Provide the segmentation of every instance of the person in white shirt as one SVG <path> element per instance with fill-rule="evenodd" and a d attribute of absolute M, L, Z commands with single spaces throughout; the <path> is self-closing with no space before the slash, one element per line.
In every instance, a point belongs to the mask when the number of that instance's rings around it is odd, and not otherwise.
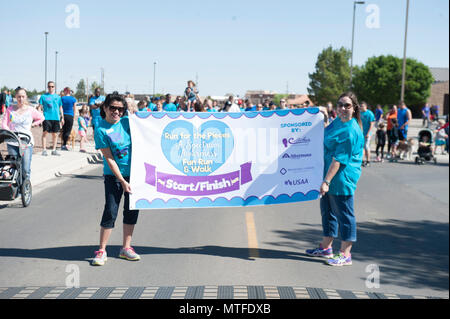
<path fill-rule="evenodd" d="M 234 102 L 234 97 L 232 96 L 230 96 L 228 100 L 225 104 L 223 111 L 230 112 L 241 112 L 241 110 L 238 105 Z"/>

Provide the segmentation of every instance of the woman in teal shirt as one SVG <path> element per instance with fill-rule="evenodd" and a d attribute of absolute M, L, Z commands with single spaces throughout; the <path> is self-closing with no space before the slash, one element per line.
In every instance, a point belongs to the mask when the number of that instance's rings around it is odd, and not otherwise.
<path fill-rule="evenodd" d="M 140 260 L 140 257 L 131 246 L 131 241 L 134 229 L 137 222 L 139 210 L 129 210 L 129 194 L 131 193 L 130 180 L 131 154 L 132 142 L 129 121 L 127 114 L 127 103 L 123 96 L 113 93 L 106 96 L 105 102 L 100 109 L 101 119 L 96 127 L 96 132 L 94 136 L 96 149 L 98 149 L 102 152 L 104 160 L 104 165 L 103 169 L 105 193 L 105 204 L 100 225 L 100 248 L 96 253 L 91 265 L 101 266 L 104 265 L 107 259 L 106 246 L 114 227 L 122 197 L 124 197 L 123 224 L 123 246 L 119 254 L 119 258 L 135 261 Z"/>
<path fill-rule="evenodd" d="M 352 265 L 350 252 L 353 244 L 356 240 L 356 222 L 354 214 L 353 198 L 360 175 L 363 156 L 364 140 L 360 116 L 360 107 L 356 97 L 351 91 L 340 95 L 337 105 L 338 117 L 325 129 L 324 138 L 324 180 L 320 189 L 321 196 L 320 205 L 322 218 L 323 240 L 318 248 L 306 250 L 307 255 L 331 258 L 327 260 L 328 264 L 334 266 Z M 332 246 L 334 238 L 338 237 L 338 231 L 342 241 L 339 255 L 333 255 Z"/>

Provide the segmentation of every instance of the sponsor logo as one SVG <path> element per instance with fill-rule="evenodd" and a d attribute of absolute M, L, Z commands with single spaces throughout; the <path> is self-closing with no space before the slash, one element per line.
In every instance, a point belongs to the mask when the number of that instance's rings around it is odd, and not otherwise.
<path fill-rule="evenodd" d="M 290 168 L 282 168 L 280 171 L 281 174 L 284 175 L 288 173 L 295 174 L 304 173 L 305 171 L 314 170 L 315 167 L 314 166 L 310 166 L 308 167 Z"/>
<path fill-rule="evenodd" d="M 309 184 L 309 182 L 307 178 L 298 178 L 300 179 L 296 179 L 290 180 L 292 179 L 286 180 L 285 179 L 284 184 L 288 186 L 292 186 L 303 185 Z"/>
<path fill-rule="evenodd" d="M 283 138 L 282 142 L 285 147 L 286 148 L 291 145 L 296 146 L 302 146 L 307 145 L 309 144 L 311 140 L 310 139 L 306 137 L 294 138 L 290 137 L 292 138 Z"/>
<path fill-rule="evenodd" d="M 291 154 L 285 153 L 282 157 L 282 159 L 297 159 L 308 158 L 312 156 L 312 154 L 311 153 L 301 154 Z"/>

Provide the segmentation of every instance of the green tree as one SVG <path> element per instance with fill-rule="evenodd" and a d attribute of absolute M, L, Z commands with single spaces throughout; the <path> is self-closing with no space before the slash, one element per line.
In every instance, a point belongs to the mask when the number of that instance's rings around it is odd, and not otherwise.
<path fill-rule="evenodd" d="M 287 94 L 275 94 L 273 98 L 272 97 L 272 101 L 276 104 L 274 105 L 280 106 L 280 103 L 281 99 L 287 99 L 289 95 Z"/>
<path fill-rule="evenodd" d="M 74 96 L 78 101 L 83 101 L 86 96 L 86 87 L 84 79 L 81 79 L 78 83 L 76 87 L 76 90 Z"/>
<path fill-rule="evenodd" d="M 330 45 L 318 55 L 314 73 L 308 75 L 310 80 L 308 90 L 311 100 L 312 98 L 317 105 L 324 105 L 329 101 L 336 101 L 342 93 L 349 90 L 350 86 L 350 68 L 349 61 L 351 54 L 351 52 L 343 47 L 342 48 L 335 50 Z"/>
<path fill-rule="evenodd" d="M 96 88 L 100 88 L 100 86 L 95 80 L 90 86 L 90 93 L 93 94 L 94 94 Z"/>
<path fill-rule="evenodd" d="M 402 64 L 403 59 L 388 55 L 369 58 L 364 65 L 355 69 L 355 75 L 353 80 L 354 90 L 357 95 L 359 100 L 366 100 L 370 105 L 383 104 L 381 105 L 394 104 L 399 102 L 401 95 Z M 433 82 L 433 77 L 428 67 L 414 59 L 408 58 L 406 61 L 405 84 L 405 90 L 404 101 L 409 106 L 417 106 L 425 103 L 431 93 L 431 85 Z"/>

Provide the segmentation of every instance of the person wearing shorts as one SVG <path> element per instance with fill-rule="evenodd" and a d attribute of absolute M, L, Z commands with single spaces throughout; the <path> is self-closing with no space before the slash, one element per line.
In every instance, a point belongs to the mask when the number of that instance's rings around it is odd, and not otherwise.
<path fill-rule="evenodd" d="M 82 107 L 79 113 L 78 120 L 78 133 L 80 137 L 80 152 L 86 152 L 84 145 L 88 142 L 87 137 L 87 130 L 88 124 L 86 120 L 86 118 L 89 114 L 89 110 L 86 106 Z"/>
<path fill-rule="evenodd" d="M 55 83 L 52 81 L 48 81 L 48 92 L 44 94 L 40 97 L 39 104 L 43 110 L 45 119 L 43 123 L 42 122 L 43 127 L 42 144 L 43 149 L 42 156 L 48 156 L 47 152 L 46 141 L 48 133 L 51 133 L 53 145 L 51 154 L 57 156 L 61 155 L 56 151 L 57 143 L 57 138 L 60 131 L 64 123 L 62 101 L 60 96 L 55 93 Z"/>
<path fill-rule="evenodd" d="M 397 112 L 397 119 L 399 127 L 399 140 L 402 141 L 406 141 L 407 139 L 408 130 L 409 124 L 412 118 L 412 115 L 410 110 L 402 100 L 399 105 L 399 108 Z"/>
<path fill-rule="evenodd" d="M 127 103 L 123 96 L 114 93 L 107 95 L 104 103 L 101 107 L 101 122 L 100 120 L 94 136 L 96 149 L 102 152 L 104 160 L 103 174 L 104 178 L 105 204 L 100 225 L 100 248 L 96 253 L 91 265 L 99 266 L 104 265 L 107 259 L 106 246 L 115 224 L 118 213 L 121 198 L 124 197 L 123 223 L 123 245 L 118 258 L 134 261 L 140 260 L 140 257 L 131 246 L 131 240 L 135 225 L 137 222 L 139 210 L 130 210 L 129 205 L 129 194 L 131 190 L 129 182 L 131 161 L 131 137 L 129 120 L 127 115 Z"/>
<path fill-rule="evenodd" d="M 366 102 L 361 102 L 361 115 L 360 113 L 362 125 L 364 138 L 365 138 L 364 151 L 364 156 L 365 160 L 362 165 L 365 167 L 370 165 L 370 144 L 372 135 L 372 131 L 375 123 L 375 117 L 372 111 L 368 109 L 367 104 Z"/>

